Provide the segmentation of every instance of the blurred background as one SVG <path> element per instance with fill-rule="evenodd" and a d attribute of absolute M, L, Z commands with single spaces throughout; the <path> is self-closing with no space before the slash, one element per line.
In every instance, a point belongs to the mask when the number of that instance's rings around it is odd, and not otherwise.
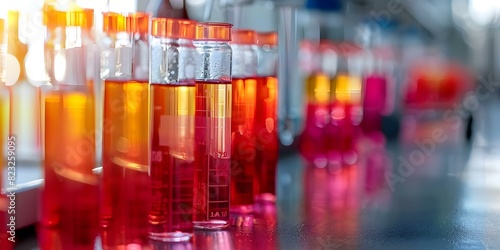
<path fill-rule="evenodd" d="M 484 0 L 214 0 L 79 0 L 78 5 L 100 11 L 130 12 L 149 11 L 156 16 L 183 17 L 200 21 L 231 22 L 235 28 L 278 33 L 279 79 L 279 94 L 278 125 L 281 145 L 277 187 L 280 224 L 274 233 L 282 231 L 280 248 L 327 246 L 344 247 L 367 247 L 373 242 L 391 248 L 430 245 L 436 247 L 461 246 L 484 249 L 500 246 L 493 232 L 498 232 L 500 215 L 498 175 L 500 135 L 496 126 L 500 120 L 498 111 L 500 80 L 500 2 Z M 9 24 L 4 75 L 9 90 L 2 94 L 2 102 L 10 102 L 10 131 L 18 138 L 18 189 L 18 228 L 30 226 L 36 221 L 36 190 L 41 182 L 39 127 L 38 88 L 46 79 L 43 63 L 44 28 L 40 12 L 44 0 L 19 0 L 14 2 L 2 0 L 0 10 L 17 9 L 19 23 Z M 290 241 L 303 230 L 316 237 Z M 331 233 L 327 221 L 339 222 Z M 338 164 L 361 166 L 363 168 L 339 168 Z M 384 245 L 376 240 L 380 238 L 392 243 Z M 332 145 L 331 141 L 342 141 L 341 145 Z M 2 110 L 2 117 L 6 119 L 8 111 Z M 413 238 L 424 240 L 411 243 Z M 258 236 L 239 236 L 251 239 Z"/>

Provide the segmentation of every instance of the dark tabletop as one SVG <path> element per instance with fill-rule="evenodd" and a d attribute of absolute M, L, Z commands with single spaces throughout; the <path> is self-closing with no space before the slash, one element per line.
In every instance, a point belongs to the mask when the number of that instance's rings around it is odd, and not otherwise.
<path fill-rule="evenodd" d="M 282 158 L 279 165 L 278 202 L 276 207 L 264 204 L 257 206 L 255 215 L 239 216 L 234 218 L 234 226 L 225 231 L 211 232 L 196 232 L 193 243 L 159 244 L 154 248 L 162 249 L 365 249 L 500 249 L 500 173 L 496 159 L 500 160 L 500 149 L 482 147 L 462 150 L 446 149 L 426 157 L 425 162 L 415 161 L 414 170 L 401 168 L 400 159 L 410 155 L 412 151 L 398 145 L 387 153 L 373 157 L 371 166 L 355 165 L 337 169 L 320 169 L 305 165 L 299 155 Z M 16 249 L 35 249 L 29 237 L 23 239 Z"/>
<path fill-rule="evenodd" d="M 483 143 L 480 138 L 469 144 L 462 140 L 454 139 L 455 133 L 445 124 L 441 124 L 449 139 L 429 144 L 426 135 L 435 130 L 437 124 L 423 125 L 426 131 L 416 130 L 408 134 L 415 136 L 404 142 L 391 143 L 382 146 L 363 142 L 358 163 L 342 167 L 315 168 L 306 164 L 298 154 L 282 157 L 279 164 L 277 190 L 278 201 L 276 206 L 262 204 L 255 207 L 255 215 L 233 217 L 234 226 L 225 231 L 207 232 L 196 232 L 192 243 L 156 244 L 154 249 L 391 249 L 500 249 L 500 146 L 495 143 Z M 36 249 L 35 232 L 28 229 L 19 238 L 17 249 Z M 477 128 L 483 135 L 483 140 L 500 141 L 495 138 L 489 138 L 488 130 L 496 131 L 495 125 L 488 128 Z"/>

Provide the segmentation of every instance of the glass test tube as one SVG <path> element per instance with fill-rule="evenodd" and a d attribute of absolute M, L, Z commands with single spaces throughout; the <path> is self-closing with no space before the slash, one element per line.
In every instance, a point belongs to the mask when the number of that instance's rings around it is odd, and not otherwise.
<path fill-rule="evenodd" d="M 332 166 L 343 165 L 351 165 L 356 163 L 359 157 L 356 148 L 356 142 L 360 135 L 361 131 L 360 125 L 363 117 L 363 95 L 364 87 L 362 77 L 362 57 L 359 49 L 353 45 L 344 44 L 337 46 L 334 43 L 325 45 L 329 51 L 335 51 L 338 58 L 335 77 L 330 77 L 331 94 L 329 106 L 329 120 L 327 128 L 329 138 L 327 146 L 328 163 Z"/>
<path fill-rule="evenodd" d="M 45 13 L 48 35 L 45 44 L 45 57 L 47 74 L 50 78 L 50 85 L 42 87 L 44 130 L 43 138 L 44 168 L 45 180 L 41 200 L 41 215 L 40 222 L 42 226 L 51 226 L 65 232 L 67 237 L 62 238 L 62 245 L 64 249 L 92 249 L 98 230 L 98 178 L 94 173 L 96 161 L 95 143 L 96 139 L 95 122 L 95 108 L 93 84 L 93 72 L 89 71 L 94 62 L 87 60 L 91 57 L 86 48 L 93 43 L 90 34 L 93 24 L 93 10 L 82 10 L 78 9 L 65 12 L 47 8 Z"/>
<path fill-rule="evenodd" d="M 364 77 L 363 77 L 366 90 L 363 99 L 363 116 L 362 127 L 364 134 L 370 134 L 381 130 L 382 117 L 387 111 L 391 109 L 390 104 L 390 87 L 389 83 L 390 77 L 390 73 L 387 68 L 388 60 L 382 55 L 382 51 L 378 51 L 372 48 L 365 53 L 365 68 Z"/>
<path fill-rule="evenodd" d="M 231 166 L 231 89 L 231 69 L 232 51 L 228 43 L 231 39 L 231 24 L 223 23 L 202 23 L 197 26 L 197 34 L 195 44 L 200 62 L 196 74 L 196 100 L 195 123 L 195 159 L 196 163 L 195 170 L 194 224 L 195 228 L 208 229 L 219 229 L 227 226 L 229 218 L 230 178 Z"/>
<path fill-rule="evenodd" d="M 325 167 L 327 164 L 326 154 L 327 150 L 326 146 L 325 128 L 329 121 L 329 108 L 331 93 L 330 77 L 321 66 L 322 53 L 317 43 L 310 41 L 303 41 L 300 52 L 301 64 L 301 68 L 305 76 L 305 92 L 306 108 L 304 129 L 301 136 L 300 145 L 301 153 L 307 161 L 317 167 Z"/>
<path fill-rule="evenodd" d="M 179 242 L 180 241 L 187 241 L 191 238 L 193 229 L 193 194 L 195 157 L 194 148 L 195 124 L 195 84 L 196 50 L 193 44 L 196 32 L 196 21 L 162 18 L 157 18 L 152 20 L 152 39 L 150 44 L 151 64 L 150 76 L 152 121 L 151 139 L 151 164 L 150 173 L 152 181 L 152 207 L 149 215 L 150 231 L 150 238 L 154 240 Z"/>
<path fill-rule="evenodd" d="M 100 219 L 101 227 L 105 228 L 104 232 L 105 244 L 109 247 L 125 246 L 132 243 L 141 244 L 148 244 L 148 228 L 147 217 L 149 210 L 150 199 L 149 154 L 149 126 L 148 41 L 149 15 L 144 13 L 122 14 L 108 12 L 103 14 L 103 29 L 106 36 L 101 42 L 103 47 L 101 54 L 101 77 L 104 81 L 103 138 L 103 171 Z"/>
<path fill-rule="evenodd" d="M 231 212 L 242 212 L 247 209 L 241 206 L 248 206 L 253 204 L 255 194 L 258 192 L 258 184 L 256 172 L 256 164 L 255 131 L 254 131 L 256 111 L 257 73 L 257 63 L 258 57 L 256 47 L 256 32 L 251 30 L 233 30 L 231 44 L 232 52 L 232 104 L 231 127 L 232 132 L 231 137 L 231 182 L 230 190 Z"/>
<path fill-rule="evenodd" d="M 258 189 L 256 199 L 258 201 L 275 201 L 276 189 L 276 171 L 278 160 L 278 153 L 279 141 L 277 127 L 277 107 L 278 82 L 277 75 L 278 60 L 277 43 L 277 32 L 267 32 L 265 33 L 257 33 L 258 57 L 258 69 L 255 118 L 254 133 L 256 137 L 256 172 L 258 183 Z"/>
<path fill-rule="evenodd" d="M 342 113 L 336 112 L 332 112 L 333 107 L 335 107 L 337 99 L 336 90 L 335 79 L 338 73 L 340 62 L 341 64 L 340 56 L 342 52 L 329 40 L 321 40 L 318 47 L 319 59 L 319 67 L 324 74 L 327 82 L 330 84 L 329 89 L 330 90 L 328 98 L 328 108 L 325 119 L 326 125 L 324 126 L 323 137 L 323 143 L 328 166 L 330 171 L 335 171 L 341 162 L 342 155 L 336 149 L 338 142 L 342 136 L 340 127 L 331 122 L 334 119 L 342 119 Z"/>

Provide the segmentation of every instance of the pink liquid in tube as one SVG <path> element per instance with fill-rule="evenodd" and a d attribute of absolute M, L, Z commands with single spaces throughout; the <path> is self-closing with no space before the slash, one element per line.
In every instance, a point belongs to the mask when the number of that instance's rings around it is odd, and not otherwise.
<path fill-rule="evenodd" d="M 331 89 L 330 84 L 330 78 L 324 74 L 320 73 L 316 73 L 306 78 L 306 92 L 307 98 L 305 127 L 301 137 L 301 152 L 305 159 L 317 167 L 325 167 L 327 164 L 327 158 L 326 158 L 328 139 L 325 135 L 325 128 L 330 120 L 329 112 L 330 108 L 330 93 Z"/>
<path fill-rule="evenodd" d="M 380 131 L 381 127 L 381 123 L 382 115 L 386 108 L 387 104 L 387 89 L 388 87 L 387 82 L 387 78 L 381 75 L 376 74 L 372 74 L 365 78 L 365 91 L 364 102 L 362 127 L 365 134 L 373 132 Z"/>
<path fill-rule="evenodd" d="M 326 137 L 329 138 L 327 145 L 327 156 L 330 167 L 336 168 L 336 167 L 355 164 L 358 160 L 359 156 L 357 150 L 357 143 L 361 135 L 361 129 L 360 124 L 362 120 L 363 114 L 361 95 L 362 85 L 361 78 L 344 73 L 339 73 L 336 77 L 331 79 L 331 87 L 334 93 L 329 108 L 329 122 L 325 130 Z"/>

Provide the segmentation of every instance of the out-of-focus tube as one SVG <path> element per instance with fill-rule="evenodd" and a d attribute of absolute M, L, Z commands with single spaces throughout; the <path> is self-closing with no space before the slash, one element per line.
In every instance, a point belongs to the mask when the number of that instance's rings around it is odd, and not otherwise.
<path fill-rule="evenodd" d="M 258 182 L 256 172 L 255 122 L 256 111 L 256 97 L 258 80 L 257 77 L 257 68 L 258 56 L 256 48 L 256 32 L 252 30 L 233 30 L 231 46 L 232 50 L 232 103 L 231 128 L 232 132 L 231 137 L 231 193 L 230 200 L 232 213 L 239 213 L 248 211 L 253 203 L 255 194 L 258 192 Z"/>
<path fill-rule="evenodd" d="M 279 143 L 277 127 L 278 117 L 277 118 L 278 84 L 277 74 L 278 60 L 278 38 L 276 32 L 268 32 L 264 33 L 257 33 L 258 57 L 258 75 L 256 99 L 256 113 L 254 130 L 256 137 L 256 159 L 258 186 L 256 201 L 274 202 L 276 199 L 276 174 L 278 158 L 278 149 Z"/>
<path fill-rule="evenodd" d="M 148 241 L 148 215 L 151 195 L 149 169 L 149 94 L 148 73 L 149 61 L 148 50 L 149 14 L 143 13 L 127 14 L 103 13 L 103 30 L 106 36 L 101 43 L 103 47 L 101 54 L 101 77 L 104 81 L 103 132 L 103 173 L 101 193 L 100 216 L 100 223 L 103 228 L 103 244 L 107 247 L 124 247 L 131 243 L 146 245 Z"/>
<path fill-rule="evenodd" d="M 281 91 L 278 96 L 279 104 L 278 108 L 280 139 L 281 144 L 288 146 L 292 145 L 296 136 L 299 132 L 299 126 L 301 114 L 302 102 L 295 98 L 297 94 L 301 92 L 299 80 L 297 76 L 297 53 L 298 49 L 297 24 L 297 7 L 293 6 L 283 5 L 278 8 L 279 19 L 278 23 L 279 37 L 279 69 L 278 73 L 279 81 L 279 88 Z"/>
<path fill-rule="evenodd" d="M 67 249 L 76 249 L 92 247 L 98 232 L 98 178 L 93 171 L 96 164 L 96 150 L 95 107 L 93 74 L 87 74 L 93 62 L 89 60 L 86 48 L 93 43 L 90 33 L 93 26 L 93 11 L 80 9 L 64 12 L 48 8 L 45 12 L 48 35 L 45 45 L 46 72 L 50 79 L 50 85 L 44 86 L 42 98 L 43 114 L 43 141 L 44 171 L 45 180 L 41 198 L 41 215 L 40 222 L 42 226 L 55 227 L 68 234 L 62 240 L 62 248 Z"/>

